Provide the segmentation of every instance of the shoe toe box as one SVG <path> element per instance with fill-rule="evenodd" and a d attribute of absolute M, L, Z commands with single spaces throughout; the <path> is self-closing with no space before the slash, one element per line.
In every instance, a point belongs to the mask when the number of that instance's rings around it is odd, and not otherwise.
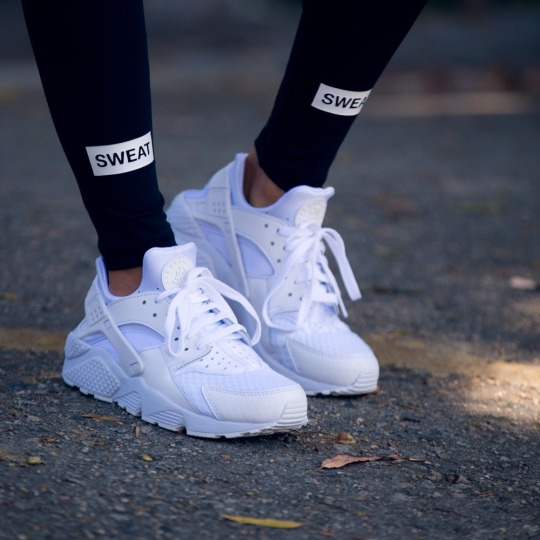
<path fill-rule="evenodd" d="M 186 373 L 177 379 L 177 383 L 194 407 L 203 413 L 228 422 L 259 423 L 275 422 L 284 416 L 290 416 L 307 417 L 307 400 L 304 390 L 297 384 L 265 367 L 233 376 L 219 375 L 212 375 L 194 372 Z"/>
<path fill-rule="evenodd" d="M 287 342 L 287 348 L 296 370 L 303 377 L 339 387 L 362 386 L 370 387 L 369 390 L 373 390 L 376 385 L 379 373 L 379 364 L 371 348 L 356 334 L 352 332 L 342 332 L 337 335 L 333 333 L 297 332 L 291 335 Z"/>

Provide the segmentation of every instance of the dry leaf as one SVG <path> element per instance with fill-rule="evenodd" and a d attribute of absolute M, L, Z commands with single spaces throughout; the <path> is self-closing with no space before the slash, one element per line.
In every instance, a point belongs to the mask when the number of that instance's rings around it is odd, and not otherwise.
<path fill-rule="evenodd" d="M 53 438 L 48 436 L 45 436 L 40 439 L 40 441 L 44 444 L 53 444 L 57 441 Z"/>
<path fill-rule="evenodd" d="M 359 463 L 377 461 L 423 461 L 422 458 L 402 456 L 397 454 L 388 454 L 390 455 L 366 456 L 337 455 L 332 458 L 327 459 L 322 462 L 321 467 L 327 469 L 340 468 L 353 463 Z"/>
<path fill-rule="evenodd" d="M 9 292 L 4 292 L 0 293 L 0 299 L 8 300 L 9 301 L 13 301 L 17 300 L 18 296 L 17 294 Z"/>
<path fill-rule="evenodd" d="M 151 456 L 147 454 L 143 454 L 139 457 L 144 461 L 149 462 L 153 462 L 154 460 L 155 459 Z"/>
<path fill-rule="evenodd" d="M 334 442 L 338 444 L 354 444 L 357 442 L 356 441 L 353 436 L 349 434 L 344 432 L 340 432 L 335 439 Z"/>
<path fill-rule="evenodd" d="M 327 459 L 322 462 L 321 468 L 340 468 L 352 463 L 362 462 L 377 461 L 382 459 L 382 456 L 357 457 L 348 455 L 337 455 L 332 458 Z"/>
<path fill-rule="evenodd" d="M 43 464 L 45 463 L 43 459 L 39 456 L 29 456 L 27 459 L 27 464 L 32 465 L 36 465 Z"/>
<path fill-rule="evenodd" d="M 136 438 L 139 438 L 141 433 L 141 429 L 140 425 L 137 424 L 135 427 L 134 433 Z"/>
<path fill-rule="evenodd" d="M 535 290 L 540 287 L 540 286 L 534 279 L 518 276 L 514 276 L 509 279 L 509 284 L 511 288 L 519 290 Z"/>
<path fill-rule="evenodd" d="M 124 420 L 115 417 L 105 416 L 100 415 L 92 413 L 81 415 L 85 418 L 90 418 L 97 421 L 103 421 L 120 423 L 121 424 L 125 423 Z"/>
<path fill-rule="evenodd" d="M 245 516 L 223 514 L 219 517 L 225 519 L 239 523 L 253 525 L 263 527 L 277 528 L 284 529 L 291 529 L 301 527 L 303 523 L 292 521 L 271 519 L 257 518 Z"/>

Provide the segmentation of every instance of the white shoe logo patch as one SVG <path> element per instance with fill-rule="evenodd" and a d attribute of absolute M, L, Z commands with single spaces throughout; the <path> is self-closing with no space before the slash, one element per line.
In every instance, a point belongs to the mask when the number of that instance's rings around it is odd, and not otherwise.
<path fill-rule="evenodd" d="M 121 174 L 141 168 L 152 163 L 154 160 L 151 132 L 132 140 L 116 144 L 100 146 L 95 146 L 85 147 L 93 170 L 94 176 L 101 176 Z"/>
<path fill-rule="evenodd" d="M 367 100 L 371 90 L 359 92 L 340 89 L 329 86 L 321 83 L 311 105 L 315 108 L 333 114 L 348 116 L 357 115 L 360 111 Z"/>
<path fill-rule="evenodd" d="M 165 264 L 162 270 L 162 282 L 165 289 L 166 290 L 183 287 L 188 274 L 193 267 L 192 262 L 186 257 L 174 257 Z"/>
<path fill-rule="evenodd" d="M 299 209 L 295 217 L 295 226 L 299 226 L 306 222 L 309 223 L 314 222 L 320 225 L 322 225 L 327 206 L 326 200 L 322 199 L 316 199 L 308 203 Z"/>

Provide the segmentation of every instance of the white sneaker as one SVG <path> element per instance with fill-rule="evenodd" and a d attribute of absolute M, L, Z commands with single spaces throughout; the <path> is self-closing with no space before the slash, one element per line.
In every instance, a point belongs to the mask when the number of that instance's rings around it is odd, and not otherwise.
<path fill-rule="evenodd" d="M 334 194 L 333 188 L 297 187 L 288 192 L 276 203 L 263 209 L 255 209 L 245 201 L 242 190 L 245 155 L 240 153 L 234 162 L 215 174 L 204 189 L 183 192 L 176 197 L 167 213 L 178 243 L 190 238 L 197 242 L 199 263 L 209 267 L 215 275 L 248 298 L 262 318 L 262 337 L 255 349 L 271 368 L 300 383 L 308 395 L 323 394 L 343 395 L 368 393 L 376 389 L 379 372 L 378 362 L 369 346 L 339 318 L 339 311 L 346 315 L 339 288 L 324 255 L 326 244 L 334 254 L 349 296 L 354 300 L 360 298 L 360 292 L 345 253 L 343 241 L 336 231 L 321 227 L 328 199 Z"/>
<path fill-rule="evenodd" d="M 85 318 L 67 338 L 62 376 L 65 382 L 102 401 L 115 402 L 132 414 L 141 415 L 143 420 L 174 431 L 184 428 L 189 435 L 205 437 L 237 437 L 271 433 L 299 428 L 307 422 L 307 400 L 304 392 L 299 385 L 274 372 L 264 363 L 250 346 L 250 339 L 223 297 L 227 297 L 242 305 L 257 321 L 254 341 L 260 334 L 260 325 L 253 309 L 241 295 L 213 277 L 207 268 L 195 267 L 196 249 L 194 243 L 179 247 L 150 249 L 144 257 L 142 282 L 138 290 L 128 297 L 114 297 L 108 291 L 106 270 L 101 259 L 97 261 L 97 275 L 85 300 Z"/>

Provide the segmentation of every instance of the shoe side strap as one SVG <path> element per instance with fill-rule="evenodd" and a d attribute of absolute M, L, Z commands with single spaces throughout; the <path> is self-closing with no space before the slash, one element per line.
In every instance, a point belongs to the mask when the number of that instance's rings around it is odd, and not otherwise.
<path fill-rule="evenodd" d="M 143 364 L 139 356 L 135 350 L 124 337 L 118 327 L 109 316 L 109 311 L 98 288 L 97 281 L 94 281 L 87 296 L 86 303 L 86 316 L 88 326 L 96 331 L 102 332 L 109 340 L 118 352 L 119 356 L 119 364 L 125 373 L 130 377 L 141 375 L 143 371 Z"/>
<path fill-rule="evenodd" d="M 231 206 L 231 189 L 230 184 L 231 168 L 235 165 L 232 163 L 215 174 L 209 182 L 208 187 L 207 205 L 203 219 L 211 223 L 220 229 L 223 235 L 225 244 L 230 257 L 232 270 L 236 278 L 240 280 L 240 284 L 242 288 L 241 292 L 245 297 L 249 298 L 249 288 L 243 267 L 240 249 L 238 244 Z"/>

